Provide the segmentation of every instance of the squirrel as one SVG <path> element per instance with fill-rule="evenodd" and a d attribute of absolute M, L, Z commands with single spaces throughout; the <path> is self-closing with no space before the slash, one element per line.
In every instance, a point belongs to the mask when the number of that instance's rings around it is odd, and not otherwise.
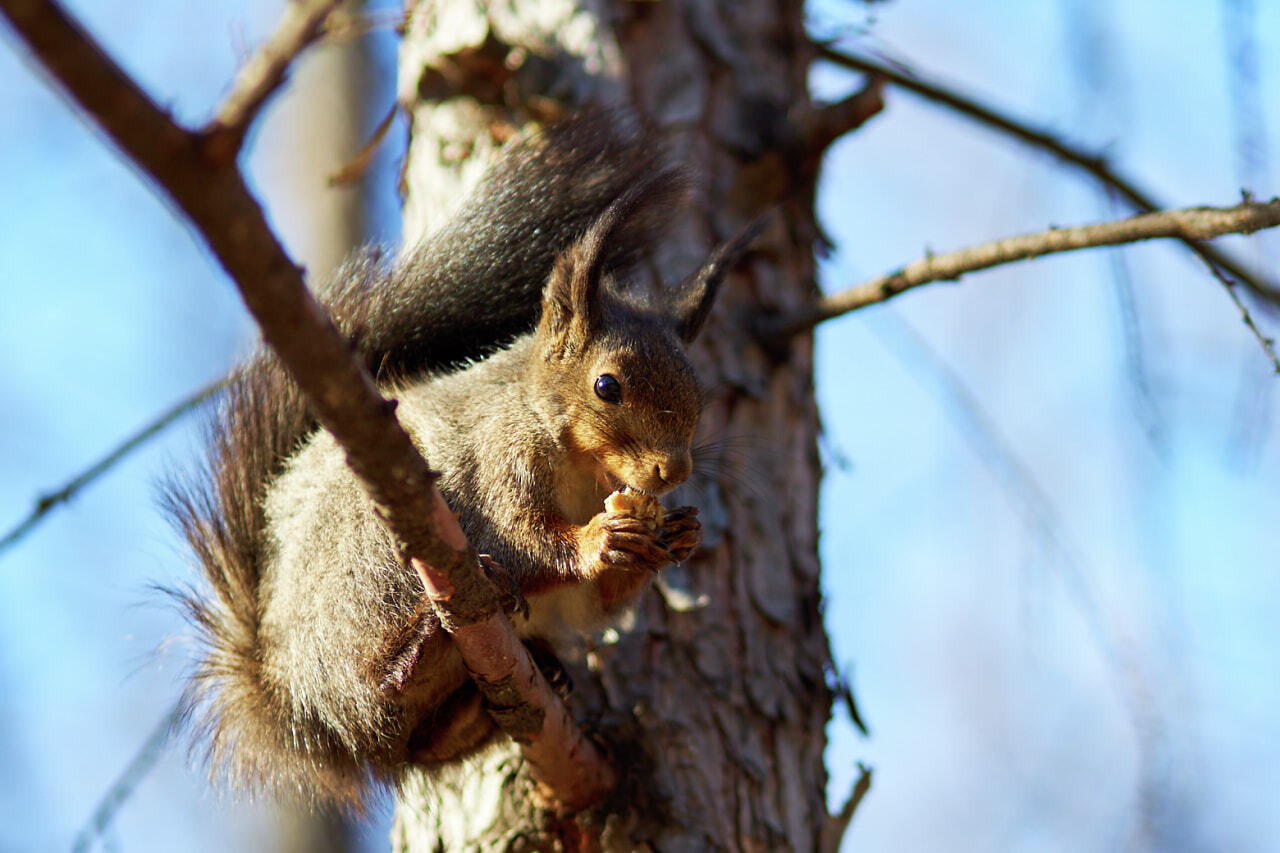
<path fill-rule="evenodd" d="M 349 264 L 321 297 L 360 358 L 398 404 L 397 415 L 431 465 L 443 473 L 438 485 L 474 548 L 506 572 L 528 607 L 512 618 L 519 635 L 532 645 L 601 626 L 635 599 L 658 569 L 685 560 L 702 540 L 696 508 L 663 509 L 656 501 L 691 475 L 691 441 L 701 408 L 701 388 L 682 347 L 701 330 L 726 271 L 743 255 L 758 225 L 714 251 L 697 271 L 661 299 L 649 300 L 621 286 L 627 273 L 653 246 L 689 183 L 648 135 L 632 130 L 613 113 L 597 112 L 578 116 L 513 145 L 449 222 L 390 270 L 368 254 Z M 249 787 L 318 804 L 358 807 L 371 785 L 395 785 L 409 767 L 435 767 L 473 754 L 498 732 L 456 650 L 332 437 L 322 430 L 279 362 L 263 351 L 237 372 L 212 423 L 209 462 L 202 476 L 168 485 L 168 508 L 189 541 L 210 589 L 181 595 L 203 646 L 185 698 L 187 713 L 208 740 L 208 761 Z"/>

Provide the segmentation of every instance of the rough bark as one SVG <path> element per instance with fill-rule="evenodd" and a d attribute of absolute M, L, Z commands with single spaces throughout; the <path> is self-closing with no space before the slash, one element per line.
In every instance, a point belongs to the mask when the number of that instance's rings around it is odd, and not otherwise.
<path fill-rule="evenodd" d="M 584 644 L 582 658 L 572 664 L 574 714 L 608 743 L 623 782 L 611 803 L 595 812 L 563 820 L 540 810 L 521 774 L 519 754 L 507 743 L 445 777 L 417 779 L 406 788 L 397 809 L 392 847 L 399 851 L 540 849 L 683 850 L 815 850 L 826 821 L 823 750 L 831 697 L 827 684 L 828 645 L 821 621 L 816 545 L 818 465 L 810 338 L 798 335 L 783 353 L 767 352 L 752 339 L 750 314 L 761 309 L 788 312 L 812 297 L 813 205 L 788 133 L 796 109 L 807 106 L 801 5 L 760 0 L 665 0 L 658 2 L 527 0 L 483 4 L 469 0 L 439 0 L 412 5 L 402 56 L 400 93 L 412 115 L 412 139 L 405 174 L 405 245 L 443 218 L 511 130 L 535 116 L 587 102 L 626 103 L 664 131 L 677 155 L 703 176 L 695 208 L 677 224 L 653 266 L 654 280 L 675 281 L 693 269 L 714 243 L 729 237 L 763 209 L 786 198 L 748 263 L 731 276 L 695 356 L 709 390 L 700 438 L 711 444 L 700 460 L 700 476 L 677 497 L 700 508 L 707 535 L 704 549 L 643 597 L 631 625 Z"/>

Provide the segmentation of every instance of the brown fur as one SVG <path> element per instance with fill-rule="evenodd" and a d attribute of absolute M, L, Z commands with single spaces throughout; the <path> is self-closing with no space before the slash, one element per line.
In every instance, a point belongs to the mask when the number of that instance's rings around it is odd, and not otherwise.
<path fill-rule="evenodd" d="M 628 512 L 601 512 L 604 497 L 619 486 L 661 495 L 685 479 L 701 396 L 681 343 L 696 334 L 724 271 L 720 254 L 667 302 L 653 306 L 626 296 L 612 283 L 616 273 L 649 242 L 683 186 L 678 173 L 659 167 L 650 140 L 621 141 L 598 114 L 511 156 L 449 228 L 389 275 L 369 263 L 352 267 L 347 283 L 332 291 L 340 326 L 350 331 L 366 364 L 395 376 L 400 418 L 433 466 L 443 471 L 440 486 L 473 546 L 503 565 L 530 601 L 530 617 L 516 620 L 524 636 L 548 638 L 598 625 L 635 595 L 656 569 L 688 556 L 700 538 L 695 509 L 674 510 L 656 527 Z M 357 804 L 369 782 L 394 783 L 406 766 L 458 760 L 495 733 L 456 652 L 331 437 L 318 431 L 299 393 L 273 359 L 261 357 L 241 371 L 214 426 L 209 474 L 204 481 L 170 490 L 169 501 L 202 566 L 212 592 L 186 599 L 205 646 L 188 699 L 208 738 L 211 762 L 250 786 L 321 802 Z M 538 327 L 466 369 L 434 374 L 433 370 L 491 347 L 533 319 L 509 296 L 513 287 L 542 292 Z M 533 233 L 541 246 L 517 252 L 535 268 L 513 271 L 499 255 Z M 618 377 L 622 400 L 607 403 L 593 389 L 602 372 Z M 477 294 L 487 289 L 500 297 L 477 319 Z M 539 187 L 565 209 L 541 210 Z M 588 191 L 580 188 L 589 165 L 599 173 Z M 504 278 L 496 283 L 466 271 L 481 268 Z M 488 205 L 500 221 L 475 225 Z M 430 264 L 448 255 L 447 276 Z M 577 174 L 556 171 L 567 162 L 581 166 Z M 436 338 L 458 338 L 446 348 Z"/>

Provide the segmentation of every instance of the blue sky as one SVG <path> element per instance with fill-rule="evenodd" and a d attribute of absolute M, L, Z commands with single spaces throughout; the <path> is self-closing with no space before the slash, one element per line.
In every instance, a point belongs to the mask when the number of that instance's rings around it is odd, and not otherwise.
<path fill-rule="evenodd" d="M 852 465 L 828 473 L 823 507 L 825 576 L 836 659 L 849 664 L 874 736 L 865 743 L 833 724 L 832 772 L 838 778 L 846 748 L 877 765 L 876 787 L 848 836 L 851 849 L 1076 850 L 1274 849 L 1280 828 L 1263 792 L 1274 790 L 1280 746 L 1275 523 L 1280 517 L 1275 380 L 1220 287 L 1175 245 L 1150 245 L 1123 253 L 1140 334 L 1141 383 L 1133 380 L 1112 253 L 1098 252 L 1021 264 L 931 289 L 829 325 L 820 332 L 819 388 L 829 440 Z M 1172 205 L 1233 202 L 1241 186 L 1218 4 L 889 4 L 864 43 L 907 55 L 919 66 L 1098 151 Z M 1111 208 L 1095 187 L 1048 160 L 911 98 L 892 94 L 887 114 L 840 145 L 829 162 L 819 211 L 840 248 L 824 266 L 825 287 L 835 288 L 917 257 L 1002 235 L 1099 218 Z M 1280 22 L 1274 6 L 1259 10 L 1261 125 L 1275 133 Z M 1253 443 L 1241 447 L 1239 410 L 1262 412 Z M 954 388 L 958 380 L 991 430 L 979 431 Z M 1007 456 L 1016 459 L 1041 499 L 1004 473 Z M 1274 238 L 1236 246 L 1251 260 L 1277 249 Z M 1275 195 L 1274 171 L 1255 193 Z"/>
<path fill-rule="evenodd" d="M 826 591 L 835 658 L 850 670 L 873 736 L 862 741 L 839 719 L 831 726 L 832 801 L 842 798 L 859 758 L 876 765 L 875 785 L 849 835 L 850 850 L 1269 850 L 1280 834 L 1271 794 L 1280 786 L 1280 599 L 1275 531 L 1280 513 L 1277 383 L 1220 287 L 1175 245 L 1149 245 L 1124 253 L 1141 347 L 1126 348 L 1124 298 L 1111 252 L 1039 260 L 936 286 L 828 325 L 819 335 L 819 387 L 831 459 L 822 512 Z M 246 349 L 253 335 L 232 287 L 154 194 L 28 70 L 7 35 L 0 56 L 0 440 L 0 528 L 23 517 L 36 495 L 64 482 L 162 409 L 212 379 Z M 176 694 L 187 653 L 179 621 L 147 586 L 184 577 L 184 558 L 154 504 L 154 482 L 197 445 L 188 423 L 129 459 L 0 560 L 0 726 L 15 735 L 0 744 L 0 849 L 63 849 Z M 950 3 L 901 0 L 887 5 L 859 43 L 888 50 L 1110 157 L 1169 204 L 1232 203 L 1245 183 L 1264 198 L 1280 193 L 1273 153 L 1280 123 L 1280 8 L 1259 3 L 1257 109 L 1243 123 L 1268 133 L 1264 150 L 1243 168 L 1220 10 L 1226 3 Z M 902 93 L 890 92 L 887 112 L 835 148 L 825 169 L 819 211 L 838 248 L 822 265 L 824 286 L 833 290 L 936 250 L 1112 214 L 1097 188 L 1048 160 Z M 205 118 L 234 70 L 240 44 L 253 44 L 276 18 L 268 4 L 136 2 L 72 5 L 129 70 L 186 121 Z M 124 810 L 113 836 L 121 850 L 250 847 L 271 822 L 266 810 L 220 799 L 173 749 Z M 859 3 L 812 3 L 816 24 L 864 21 Z M 1275 268 L 1280 241 L 1227 244 Z M 820 71 L 814 87 L 835 96 L 853 81 Z M 286 200 L 266 200 L 275 218 L 286 216 Z"/>

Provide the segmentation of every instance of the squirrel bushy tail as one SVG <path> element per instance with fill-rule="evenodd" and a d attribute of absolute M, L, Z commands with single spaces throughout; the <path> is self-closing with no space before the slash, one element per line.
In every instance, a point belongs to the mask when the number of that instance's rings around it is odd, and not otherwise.
<path fill-rule="evenodd" d="M 538 317 L 542 289 L 554 260 L 575 242 L 624 191 L 643 182 L 684 186 L 683 174 L 670 165 L 658 141 L 630 127 L 623 114 L 598 109 L 553 126 L 510 150 L 452 218 L 381 279 L 375 256 L 365 255 L 352 262 L 324 297 L 339 326 L 354 336 L 369 370 L 407 380 L 441 366 L 463 362 L 482 356 L 534 327 Z M 637 260 L 669 222 L 669 210 L 655 207 L 632 216 L 613 236 L 606 272 L 625 267 Z"/>
<path fill-rule="evenodd" d="M 452 220 L 392 269 L 383 268 L 371 254 L 350 263 L 321 297 L 371 373 L 405 379 L 478 358 L 534 326 L 538 316 L 541 291 L 555 260 L 631 185 L 656 180 L 683 183 L 653 140 L 633 130 L 616 113 L 597 111 L 569 120 L 515 146 L 496 165 Z M 291 455 L 318 426 L 301 393 L 274 357 L 263 351 L 241 368 L 223 395 L 210 428 L 210 457 L 204 472 L 169 484 L 163 496 L 172 517 L 191 545 L 210 591 L 180 596 L 204 647 L 186 699 L 187 716 L 202 732 L 211 766 L 256 789 L 316 801 L 356 803 L 369 780 L 368 766 L 323 725 L 298 725 L 300 709 L 262 676 L 259 636 L 262 606 L 258 587 L 266 560 L 264 495 Z M 663 225 L 656 210 L 619 228 L 609 254 L 611 266 L 623 267 L 635 260 Z"/>

